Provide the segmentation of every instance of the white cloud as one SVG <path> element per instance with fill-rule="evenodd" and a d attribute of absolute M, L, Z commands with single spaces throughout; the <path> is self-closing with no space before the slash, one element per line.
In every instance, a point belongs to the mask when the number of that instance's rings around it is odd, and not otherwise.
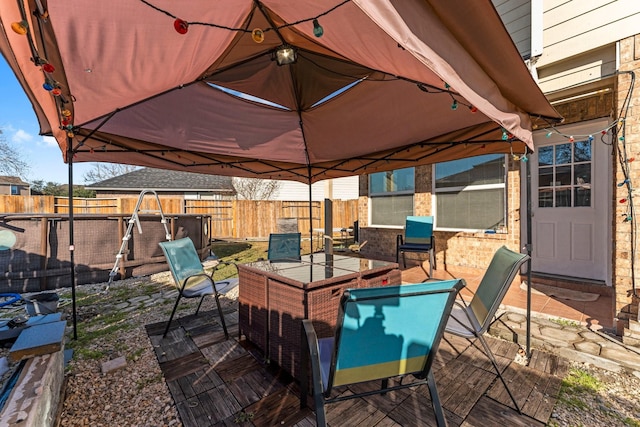
<path fill-rule="evenodd" d="M 43 136 L 41 140 L 42 143 L 47 147 L 52 147 L 57 148 L 58 146 L 58 144 L 55 138 L 48 136 Z"/>
<path fill-rule="evenodd" d="M 33 135 L 21 129 L 16 130 L 11 136 L 11 141 L 18 144 L 27 143 L 32 141 L 34 137 L 33 136 Z"/>

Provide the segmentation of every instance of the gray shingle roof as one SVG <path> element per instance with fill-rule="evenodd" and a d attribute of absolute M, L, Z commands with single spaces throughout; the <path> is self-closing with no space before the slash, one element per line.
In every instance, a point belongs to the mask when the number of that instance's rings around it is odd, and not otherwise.
<path fill-rule="evenodd" d="M 0 176 L 0 184 L 4 184 L 19 185 L 29 186 L 29 183 L 23 181 L 21 178 L 13 176 Z"/>
<path fill-rule="evenodd" d="M 235 194 L 235 190 L 233 186 L 231 177 L 150 168 L 142 168 L 125 174 L 86 186 L 86 188 L 94 190 L 123 190 L 127 191 L 148 189 L 159 191 L 196 191 L 219 192 L 227 192 Z"/>

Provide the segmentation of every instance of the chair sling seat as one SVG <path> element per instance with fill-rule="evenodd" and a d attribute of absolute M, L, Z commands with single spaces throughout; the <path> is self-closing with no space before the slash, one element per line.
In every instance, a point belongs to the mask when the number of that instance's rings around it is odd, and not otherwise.
<path fill-rule="evenodd" d="M 480 341 L 486 355 L 492 364 L 499 378 L 504 386 L 516 409 L 520 413 L 520 408 L 509 388 L 499 368 L 495 357 L 483 336 L 487 331 L 492 322 L 496 312 L 521 266 L 529 259 L 528 255 L 519 253 L 509 250 L 506 246 L 502 246 L 495 253 L 470 303 L 457 301 L 446 324 L 446 332 L 465 338 L 473 343 L 475 338 Z"/>
<path fill-rule="evenodd" d="M 201 298 L 195 313 L 197 315 L 205 296 L 209 295 L 213 295 L 215 299 L 221 323 L 226 339 L 228 339 L 228 332 L 219 299 L 220 295 L 216 287 L 216 283 L 213 278 L 214 269 L 210 275 L 205 272 L 200 258 L 193 242 L 190 238 L 186 237 L 173 241 L 160 242 L 159 244 L 165 256 L 178 291 L 178 295 L 168 322 L 164 331 L 163 338 L 167 335 L 181 298 Z M 219 262 L 218 265 L 230 263 Z"/>
<path fill-rule="evenodd" d="M 317 426 L 326 426 L 325 405 L 345 400 L 377 394 L 383 395 L 389 391 L 424 385 L 428 386 L 435 415 L 438 426 L 447 426 L 431 368 L 449 315 L 457 294 L 464 285 L 463 280 L 450 280 L 425 283 L 345 290 L 341 298 L 334 337 L 318 339 L 312 321 L 308 319 L 303 319 L 301 366 L 306 367 L 311 361 L 312 387 Z M 381 389 L 361 392 L 342 393 L 332 398 L 332 388 L 360 383 L 381 380 Z M 308 384 L 308 371 L 303 367 L 300 380 L 300 407 L 306 406 Z M 389 385 L 390 378 L 407 378 L 393 385 Z"/>

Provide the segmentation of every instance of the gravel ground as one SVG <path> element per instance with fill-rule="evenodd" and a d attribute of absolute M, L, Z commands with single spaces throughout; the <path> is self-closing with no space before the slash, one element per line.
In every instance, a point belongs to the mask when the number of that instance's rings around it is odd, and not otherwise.
<path fill-rule="evenodd" d="M 69 427 L 74 426 L 182 426 L 180 419 L 159 367 L 144 325 L 166 320 L 170 314 L 171 302 L 167 301 L 134 310 L 120 317 L 110 309 L 120 302 L 137 295 L 166 293 L 172 290 L 169 273 L 160 273 L 144 278 L 135 278 L 114 282 L 107 294 L 103 292 L 104 284 L 78 286 L 78 331 L 79 339 L 76 343 L 68 342 L 67 347 L 75 347 L 75 355 L 67 368 L 59 426 Z M 588 365 L 574 363 L 548 426 L 629 426 L 640 427 L 640 378 L 624 373 L 613 373 Z M 104 362 L 121 356 L 126 358 L 126 367 L 103 374 L 101 367 Z M 196 301 L 186 300 L 177 316 L 194 311 Z M 205 299 L 202 310 L 214 309 L 213 299 Z M 62 299 L 69 297 L 68 290 L 58 290 Z M 226 304 L 232 304 L 237 295 L 231 292 Z M 0 357 L 6 355 L 8 349 L 0 349 Z M 71 312 L 68 304 L 63 310 Z"/>

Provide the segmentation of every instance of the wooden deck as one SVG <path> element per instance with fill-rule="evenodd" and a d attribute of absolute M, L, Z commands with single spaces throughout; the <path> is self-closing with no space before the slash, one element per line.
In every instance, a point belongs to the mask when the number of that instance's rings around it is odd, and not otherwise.
<path fill-rule="evenodd" d="M 147 331 L 156 353 L 158 361 L 185 427 L 220 426 L 315 426 L 315 416 L 311 409 L 299 410 L 298 385 L 286 373 L 264 363 L 260 354 L 245 340 L 238 341 L 238 318 L 237 311 L 224 312 L 232 339 L 225 340 L 215 312 L 201 312 L 199 316 L 188 316 L 174 321 L 167 338 L 162 338 L 165 323 L 147 325 Z M 511 408 L 512 403 L 485 355 L 467 341 L 447 334 L 441 344 L 434 368 L 434 373 L 449 426 L 544 426 L 549 419 L 560 389 L 561 381 L 568 368 L 566 361 L 550 354 L 534 351 L 528 367 L 513 362 L 519 348 L 516 344 L 487 337 L 515 397 L 524 412 L 522 416 Z M 433 426 L 435 421 L 427 386 L 344 401 L 326 406 L 329 426 Z M 380 386 L 376 383 L 356 385 L 357 389 Z M 336 392 L 349 393 L 356 388 L 340 387 Z"/>

